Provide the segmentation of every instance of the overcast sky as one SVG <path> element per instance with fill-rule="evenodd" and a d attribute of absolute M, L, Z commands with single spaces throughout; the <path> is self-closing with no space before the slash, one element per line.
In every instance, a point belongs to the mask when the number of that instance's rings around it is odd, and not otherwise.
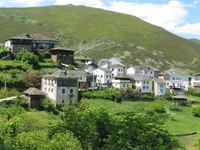
<path fill-rule="evenodd" d="M 0 0 L 0 7 L 33 7 L 37 6 L 60 5 L 64 5 L 68 4 L 79 5 L 84 5 L 86 6 L 100 8 L 113 11 L 124 13 L 136 16 L 148 22 L 164 28 L 169 31 L 186 38 L 196 38 L 200 39 L 200 0 Z"/>

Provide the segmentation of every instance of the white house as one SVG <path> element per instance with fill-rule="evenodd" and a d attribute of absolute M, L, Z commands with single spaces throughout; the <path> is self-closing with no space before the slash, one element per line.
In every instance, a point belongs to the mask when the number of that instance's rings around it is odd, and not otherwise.
<path fill-rule="evenodd" d="M 155 71 L 157 70 L 149 66 L 132 66 L 127 69 L 127 74 L 139 74 L 144 75 L 148 77 L 153 78 L 155 77 Z"/>
<path fill-rule="evenodd" d="M 76 56 L 74 59 L 82 62 L 86 64 L 87 65 L 94 63 L 94 60 L 92 58 L 84 56 Z"/>
<path fill-rule="evenodd" d="M 99 65 L 100 68 L 106 68 L 112 70 L 112 77 L 119 76 L 117 75 L 122 75 L 126 73 L 126 68 L 122 61 L 115 58 L 111 58 L 109 59 L 104 59 L 100 60 Z"/>
<path fill-rule="evenodd" d="M 153 90 L 156 97 L 161 97 L 165 95 L 166 93 L 166 83 L 164 79 L 160 78 L 154 78 L 153 81 Z"/>
<path fill-rule="evenodd" d="M 77 104 L 78 102 L 78 77 L 74 74 L 68 72 L 68 71 L 59 70 L 55 72 L 54 72 L 51 74 L 47 74 L 42 76 L 41 83 L 41 91 L 45 92 L 50 99 L 52 99 L 53 103 L 57 106 L 61 106 L 67 104 Z"/>
<path fill-rule="evenodd" d="M 92 73 L 87 72 L 83 70 L 68 70 L 68 71 L 70 74 L 74 74 L 79 77 L 78 80 L 79 84 L 79 88 L 81 89 L 85 89 L 95 87 L 96 85 L 96 75 L 95 75 Z"/>
<path fill-rule="evenodd" d="M 191 87 L 196 88 L 200 88 L 200 74 L 195 74 L 197 75 L 192 76 L 191 81 Z"/>
<path fill-rule="evenodd" d="M 108 85 L 112 83 L 112 71 L 106 68 L 98 68 L 92 72 L 94 73 L 92 74 L 96 75 L 96 81 L 97 85 Z"/>
<path fill-rule="evenodd" d="M 119 76 L 115 76 L 112 80 L 112 86 L 116 88 L 132 88 L 131 78 L 129 76 L 125 75 L 117 75 Z"/>
<path fill-rule="evenodd" d="M 151 93 L 153 91 L 152 86 L 152 78 L 148 77 L 144 75 L 136 74 L 130 74 L 132 75 L 128 75 L 131 79 L 132 80 L 133 88 L 138 89 L 142 92 L 140 93 Z"/>
<path fill-rule="evenodd" d="M 189 77 L 186 73 L 178 71 L 174 69 L 169 69 L 171 70 L 168 70 L 160 74 L 160 77 L 164 79 L 166 82 L 166 88 L 169 89 L 171 89 L 176 95 L 176 92 L 178 92 L 177 94 L 187 91 L 188 91 L 189 83 Z"/>

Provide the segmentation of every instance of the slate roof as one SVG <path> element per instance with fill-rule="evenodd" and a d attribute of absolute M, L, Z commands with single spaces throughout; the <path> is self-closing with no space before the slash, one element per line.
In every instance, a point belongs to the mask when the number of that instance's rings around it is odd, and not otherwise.
<path fill-rule="evenodd" d="M 52 51 L 58 51 L 56 50 L 67 51 L 74 52 L 74 50 L 69 49 L 61 47 L 56 47 L 49 50 Z"/>
<path fill-rule="evenodd" d="M 130 74 L 132 75 L 127 75 L 132 79 L 138 81 L 150 81 L 153 79 L 144 75 L 138 74 Z"/>
<path fill-rule="evenodd" d="M 130 66 L 132 67 L 139 70 L 148 71 L 158 71 L 158 70 L 150 66 L 141 66 L 137 65 L 139 66 Z"/>
<path fill-rule="evenodd" d="M 98 68 L 106 72 L 112 72 L 112 70 L 105 68 Z"/>
<path fill-rule="evenodd" d="M 30 95 L 42 95 L 40 96 L 45 95 L 47 94 L 38 89 L 33 87 L 30 87 L 30 88 L 24 91 L 23 93 Z"/>
<path fill-rule="evenodd" d="M 153 78 L 153 82 L 154 81 L 157 83 L 166 83 L 166 81 L 164 79 L 160 78 Z"/>
<path fill-rule="evenodd" d="M 55 71 L 55 72 L 44 75 L 41 77 L 52 78 L 78 78 L 79 77 L 77 73 L 72 72 L 69 70 L 59 70 Z"/>
<path fill-rule="evenodd" d="M 162 75 L 168 75 L 175 76 L 173 75 L 178 76 L 188 76 L 189 78 L 189 75 L 187 73 L 175 70 L 176 69 L 171 69 L 169 70 L 168 70 L 162 73 L 159 74 Z"/>
<path fill-rule="evenodd" d="M 70 70 L 68 71 L 70 74 L 74 74 L 78 76 L 82 76 L 86 77 L 89 76 L 93 76 L 93 74 L 87 72 L 82 70 Z"/>
<path fill-rule="evenodd" d="M 118 75 L 113 78 L 117 79 L 130 79 L 132 78 L 128 75 L 124 75 L 126 74 L 122 75 Z"/>

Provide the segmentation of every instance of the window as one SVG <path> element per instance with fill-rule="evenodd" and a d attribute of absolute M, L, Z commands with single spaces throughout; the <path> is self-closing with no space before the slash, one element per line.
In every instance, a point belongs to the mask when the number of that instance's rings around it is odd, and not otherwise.
<path fill-rule="evenodd" d="M 145 89 L 145 86 L 143 86 L 143 89 Z"/>
<path fill-rule="evenodd" d="M 117 70 L 120 71 L 120 69 Z"/>
<path fill-rule="evenodd" d="M 109 83 L 109 80 L 107 80 L 107 83 Z"/>
<path fill-rule="evenodd" d="M 172 80 L 175 80 L 175 77 L 173 77 Z"/>
<path fill-rule="evenodd" d="M 160 86 L 162 89 L 163 85 L 163 84 L 161 84 Z"/>
<path fill-rule="evenodd" d="M 111 74 L 110 77 L 111 79 Z"/>
<path fill-rule="evenodd" d="M 159 90 L 162 92 L 162 89 Z"/>
<path fill-rule="evenodd" d="M 136 82 L 139 83 L 139 81 Z"/>
<path fill-rule="evenodd" d="M 65 93 L 65 89 L 62 89 L 62 93 Z"/>
<path fill-rule="evenodd" d="M 108 75 L 106 75 L 106 78 L 108 78 Z"/>
<path fill-rule="evenodd" d="M 149 84 L 149 81 L 147 81 L 147 84 Z"/>
<path fill-rule="evenodd" d="M 47 85 L 50 85 L 50 81 L 51 81 L 49 78 L 49 84 Z"/>
<path fill-rule="evenodd" d="M 70 89 L 70 94 L 73 94 L 73 89 Z"/>
<path fill-rule="evenodd" d="M 145 84 L 145 81 L 142 82 Z"/>
<path fill-rule="evenodd" d="M 152 75 L 152 72 L 151 73 Z"/>
<path fill-rule="evenodd" d="M 52 87 L 53 85 L 53 81 L 55 80 L 52 80 L 51 83 Z"/>
<path fill-rule="evenodd" d="M 103 77 L 103 75 L 100 76 Z"/>
<path fill-rule="evenodd" d="M 112 71 L 114 71 L 114 68 L 112 68 Z"/>
<path fill-rule="evenodd" d="M 149 86 L 145 87 L 148 89 L 149 89 Z"/>
<path fill-rule="evenodd" d="M 53 87 L 51 90 L 52 94 L 53 92 Z"/>
<path fill-rule="evenodd" d="M 47 88 L 45 86 L 44 91 L 47 91 Z"/>
<path fill-rule="evenodd" d="M 125 87 L 125 84 L 123 84 L 123 87 Z"/>
<path fill-rule="evenodd" d="M 62 103 L 64 103 L 64 100 L 62 100 Z"/>

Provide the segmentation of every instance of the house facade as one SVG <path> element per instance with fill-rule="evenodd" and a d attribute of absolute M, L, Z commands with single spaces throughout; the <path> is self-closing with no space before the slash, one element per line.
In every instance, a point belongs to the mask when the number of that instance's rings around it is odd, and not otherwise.
<path fill-rule="evenodd" d="M 148 77 L 153 78 L 155 77 L 155 69 L 149 66 L 131 66 L 133 67 L 129 67 L 127 70 L 127 74 L 139 74 L 144 75 Z"/>
<path fill-rule="evenodd" d="M 129 76 L 125 75 L 117 75 L 119 76 L 115 76 L 112 80 L 112 86 L 116 88 L 132 88 L 131 78 Z"/>
<path fill-rule="evenodd" d="M 200 89 L 200 74 L 197 74 L 193 76 L 191 78 L 191 87 Z"/>
<path fill-rule="evenodd" d="M 51 54 L 51 59 L 55 62 L 57 62 L 67 64 L 73 64 L 74 60 L 74 51 L 69 49 L 58 47 L 54 48 L 53 48 L 49 50 Z"/>
<path fill-rule="evenodd" d="M 166 87 L 166 83 L 164 79 L 160 78 L 154 78 L 153 81 L 153 90 L 156 97 L 161 97 L 165 96 L 167 90 Z"/>
<path fill-rule="evenodd" d="M 78 77 L 74 74 L 70 73 L 67 71 L 61 70 L 57 70 L 59 71 L 54 72 L 51 74 L 43 75 L 41 81 L 41 91 L 45 92 L 50 99 L 52 99 L 53 103 L 57 106 L 61 106 L 67 104 L 77 104 L 78 102 Z"/>
<path fill-rule="evenodd" d="M 152 93 L 153 89 L 152 88 L 152 78 L 148 77 L 144 75 L 134 74 L 136 75 L 130 74 L 132 75 L 127 75 L 131 78 L 132 82 L 133 88 L 138 89 L 142 92 L 141 93 L 145 94 Z"/>
<path fill-rule="evenodd" d="M 169 69 L 171 70 L 168 70 L 160 74 L 160 77 L 164 79 L 166 82 L 166 88 L 169 89 L 176 94 L 177 92 L 177 94 L 182 93 L 186 91 L 188 91 L 189 85 L 189 77 L 186 73 L 178 71 L 174 69 Z"/>
<path fill-rule="evenodd" d="M 92 74 L 96 75 L 96 84 L 99 85 L 108 85 L 112 84 L 112 71 L 110 69 L 104 68 L 98 68 L 92 72 L 94 73 Z"/>
<path fill-rule="evenodd" d="M 33 52 L 33 51 L 43 49 L 43 50 L 48 49 L 54 48 L 57 43 L 60 42 L 55 39 L 38 34 L 34 34 L 28 33 L 20 36 L 14 37 L 12 37 L 5 41 L 5 47 L 10 50 L 12 51 L 10 52 L 16 53 L 20 51 L 20 49 L 25 49 L 25 50 Z"/>

